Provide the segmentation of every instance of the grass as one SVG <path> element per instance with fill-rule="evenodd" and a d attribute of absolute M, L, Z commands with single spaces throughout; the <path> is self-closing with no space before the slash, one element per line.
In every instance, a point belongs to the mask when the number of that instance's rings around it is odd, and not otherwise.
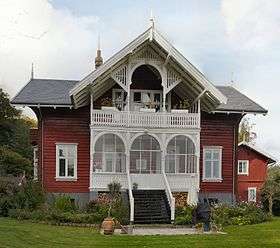
<path fill-rule="evenodd" d="M 274 218 L 272 221 L 256 225 L 246 226 L 232 226 L 225 229 L 227 235 L 191 235 L 169 236 L 106 236 L 100 235 L 97 231 L 93 229 L 73 227 L 62 227 L 33 223 L 26 221 L 21 221 L 5 218 L 0 218 L 0 247 L 10 248 L 11 247 L 34 247 L 38 248 L 49 247 L 55 248 L 56 247 L 82 247 L 84 248 L 89 247 L 93 248 L 98 247 L 170 247 L 174 248 L 181 247 L 205 247 L 209 248 L 214 247 L 236 247 L 240 248 L 245 247 L 260 247 L 264 248 L 275 247 L 280 247 L 280 218 Z"/>

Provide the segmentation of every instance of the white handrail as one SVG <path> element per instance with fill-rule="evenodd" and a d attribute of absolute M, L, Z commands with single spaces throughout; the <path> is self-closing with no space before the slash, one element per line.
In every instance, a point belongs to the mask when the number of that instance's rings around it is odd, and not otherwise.
<path fill-rule="evenodd" d="M 171 189 L 166 175 L 164 171 L 162 172 L 163 176 L 165 185 L 165 189 L 167 197 L 169 202 L 171 213 L 171 223 L 173 223 L 175 219 L 175 198 L 173 197 Z"/>
<path fill-rule="evenodd" d="M 132 224 L 134 221 L 134 199 L 132 191 L 132 187 L 130 175 L 129 170 L 127 172 L 128 189 L 129 194 L 130 210 L 130 223 Z"/>

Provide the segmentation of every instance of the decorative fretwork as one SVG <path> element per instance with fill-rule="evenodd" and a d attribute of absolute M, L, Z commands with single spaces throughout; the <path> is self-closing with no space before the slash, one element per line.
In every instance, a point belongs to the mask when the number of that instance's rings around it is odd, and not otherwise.
<path fill-rule="evenodd" d="M 167 74 L 166 87 L 168 93 L 171 89 L 172 89 L 179 83 L 181 82 L 181 78 L 177 73 L 172 70 L 173 69 L 168 68 L 167 70 Z"/>
<path fill-rule="evenodd" d="M 127 64 L 125 64 L 121 66 L 112 73 L 112 77 L 126 92 L 128 88 L 128 68 Z"/>
<path fill-rule="evenodd" d="M 152 50 L 153 49 L 147 48 L 143 50 L 138 53 L 135 54 L 134 59 L 137 60 L 141 60 L 145 59 L 143 60 L 158 61 L 162 61 L 162 60 L 159 55 Z"/>

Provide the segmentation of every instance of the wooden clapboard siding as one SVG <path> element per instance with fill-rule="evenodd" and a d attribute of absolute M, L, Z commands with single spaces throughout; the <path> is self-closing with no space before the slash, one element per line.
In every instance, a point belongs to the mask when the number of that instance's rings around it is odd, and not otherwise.
<path fill-rule="evenodd" d="M 233 193 L 236 189 L 234 191 L 233 187 L 236 187 L 236 155 L 237 139 L 238 126 L 242 115 L 236 114 L 210 114 L 202 113 L 201 118 L 201 141 L 200 145 L 201 149 L 200 154 L 200 175 L 201 181 L 200 186 L 200 190 L 204 192 L 224 192 Z M 202 182 L 203 168 L 203 146 L 222 146 L 222 182 Z"/>
<path fill-rule="evenodd" d="M 43 121 L 39 120 L 39 145 L 40 151 L 43 144 L 43 157 L 41 151 L 39 155 L 41 159 L 39 159 L 43 172 L 41 177 L 44 189 L 48 192 L 89 192 L 89 186 L 90 156 L 90 132 L 89 125 L 90 123 L 89 108 L 88 106 L 76 110 L 65 108 L 59 108 L 55 109 L 51 108 L 42 108 L 41 113 Z M 56 143 L 78 143 L 77 173 L 78 181 L 56 181 L 55 177 L 56 175 Z M 36 114 L 40 119 L 40 112 Z"/>
<path fill-rule="evenodd" d="M 245 146 L 239 146 L 238 149 L 238 160 L 249 160 L 249 174 L 247 175 L 238 175 L 238 200 L 241 201 L 247 201 L 248 199 L 248 188 L 251 187 L 256 187 L 257 189 L 257 202 L 260 202 L 260 191 L 261 187 L 262 187 L 267 175 L 267 166 L 269 162 L 269 159 L 262 155 Z"/>

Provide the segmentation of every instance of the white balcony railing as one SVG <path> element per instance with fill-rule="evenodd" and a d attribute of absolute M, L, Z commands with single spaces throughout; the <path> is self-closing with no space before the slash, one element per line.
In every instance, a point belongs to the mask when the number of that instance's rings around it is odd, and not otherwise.
<path fill-rule="evenodd" d="M 200 128 L 200 113 L 169 113 L 167 112 L 155 113 L 120 111 L 95 110 L 92 110 L 91 124 L 97 126 L 109 126 L 132 127 L 155 128 Z"/>

